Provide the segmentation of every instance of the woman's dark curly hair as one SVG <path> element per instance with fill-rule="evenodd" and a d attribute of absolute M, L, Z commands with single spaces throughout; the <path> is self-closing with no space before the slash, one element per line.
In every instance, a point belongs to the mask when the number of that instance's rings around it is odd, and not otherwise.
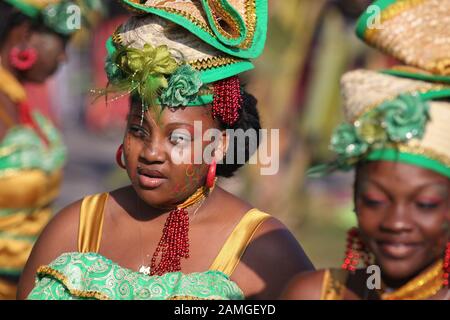
<path fill-rule="evenodd" d="M 252 95 L 243 90 L 243 104 L 240 110 L 239 119 L 231 128 L 226 126 L 222 129 L 230 129 L 237 130 L 241 129 L 245 132 L 250 129 L 256 133 L 254 136 L 250 135 L 248 136 L 250 137 L 256 138 L 256 141 L 251 141 L 246 137 L 244 144 L 240 143 L 236 136 L 233 136 L 234 140 L 229 142 L 229 146 L 235 150 L 228 150 L 228 153 L 233 151 L 234 159 L 230 159 L 232 163 L 227 163 L 224 158 L 223 163 L 217 164 L 217 170 L 216 172 L 217 176 L 226 177 L 232 177 L 237 170 L 244 165 L 241 160 L 239 163 L 239 156 L 244 151 L 244 158 L 246 163 L 258 148 L 260 143 L 260 138 L 259 131 L 261 128 L 260 117 L 257 108 L 257 99 Z"/>

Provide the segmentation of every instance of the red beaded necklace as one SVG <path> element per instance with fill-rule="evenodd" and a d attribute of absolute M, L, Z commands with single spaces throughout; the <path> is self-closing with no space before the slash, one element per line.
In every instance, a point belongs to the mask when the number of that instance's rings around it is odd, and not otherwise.
<path fill-rule="evenodd" d="M 162 236 L 151 260 L 150 271 L 150 275 L 158 275 L 160 276 L 166 273 L 181 271 L 181 258 L 185 259 L 189 258 L 189 216 L 187 208 L 205 199 L 214 188 L 200 187 L 193 195 L 171 212 L 165 223 Z M 160 261 L 157 263 L 158 256 Z"/>

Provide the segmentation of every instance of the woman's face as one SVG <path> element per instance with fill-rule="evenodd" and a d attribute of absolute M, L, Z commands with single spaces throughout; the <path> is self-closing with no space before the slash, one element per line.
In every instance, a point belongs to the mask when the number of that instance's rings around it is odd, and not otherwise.
<path fill-rule="evenodd" d="M 141 122 L 141 106 L 132 106 L 129 116 L 124 141 L 124 152 L 127 171 L 133 186 L 139 197 L 149 205 L 155 208 L 171 208 L 181 203 L 196 191 L 200 186 L 204 185 L 209 166 L 203 159 L 203 150 L 212 142 L 201 138 L 207 129 L 217 129 L 219 125 L 212 119 L 211 107 L 191 107 L 172 109 L 166 108 L 162 113 L 151 108 L 145 115 Z M 220 135 L 218 148 L 213 154 L 216 159 L 221 159 L 225 139 L 222 131 L 216 130 Z M 195 128 L 193 122 L 198 122 Z"/>
<path fill-rule="evenodd" d="M 445 246 L 449 238 L 450 204 L 450 179 L 437 173 L 411 165 L 396 162 L 376 161 L 364 165 L 358 169 L 356 188 L 356 210 L 363 241 L 376 258 L 376 263 L 380 265 L 384 277 L 392 281 L 401 281 L 414 276 L 444 254 Z"/>
<path fill-rule="evenodd" d="M 24 72 L 25 80 L 32 82 L 41 83 L 45 81 L 56 72 L 58 68 L 66 59 L 65 46 L 66 48 L 66 40 L 54 33 L 50 32 L 32 32 L 29 39 L 28 45 L 35 49 L 38 53 L 38 57 L 36 62 L 31 69 Z"/>

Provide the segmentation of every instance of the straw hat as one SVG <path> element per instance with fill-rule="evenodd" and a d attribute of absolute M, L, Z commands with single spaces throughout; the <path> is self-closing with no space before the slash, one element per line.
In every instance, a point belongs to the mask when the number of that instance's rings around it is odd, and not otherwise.
<path fill-rule="evenodd" d="M 378 160 L 399 161 L 424 167 L 450 177 L 450 86 L 435 83 L 403 78 L 368 70 L 357 70 L 346 73 L 342 78 L 341 82 L 344 110 L 346 122 L 337 128 L 331 140 L 331 147 L 338 155 L 338 160 L 343 168 L 350 167 L 361 160 Z"/>
<path fill-rule="evenodd" d="M 378 0 L 373 3 L 360 18 L 357 25 L 357 33 L 363 40 L 404 63 L 406 65 L 383 71 L 356 70 L 346 73 L 341 79 L 341 88 L 343 99 L 343 106 L 346 122 L 337 127 L 331 139 L 331 149 L 338 155 L 334 162 L 312 168 L 310 174 L 323 174 L 335 169 L 349 170 L 360 161 L 373 161 L 377 160 L 398 161 L 423 167 L 450 177 L 450 28 L 450 0 Z"/>
<path fill-rule="evenodd" d="M 357 35 L 370 45 L 375 47 L 397 59 L 405 65 L 393 68 L 390 72 L 395 75 L 430 81 L 434 81 L 450 83 L 450 0 L 378 0 L 371 5 L 360 18 L 357 24 Z"/>
<path fill-rule="evenodd" d="M 229 0 L 225 1 L 211 0 L 200 1 L 196 0 L 149 0 L 145 1 L 133 0 L 120 0 L 123 4 L 133 12 L 140 14 L 153 14 L 175 23 L 185 28 L 210 45 L 227 54 L 243 58 L 256 58 L 261 54 L 264 47 L 267 30 L 267 15 L 268 7 L 267 0 Z"/>

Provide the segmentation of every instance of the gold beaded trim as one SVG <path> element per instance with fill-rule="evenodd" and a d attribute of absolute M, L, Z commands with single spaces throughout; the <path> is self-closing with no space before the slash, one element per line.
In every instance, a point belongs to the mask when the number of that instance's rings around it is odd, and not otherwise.
<path fill-rule="evenodd" d="M 119 31 L 122 26 L 121 24 L 115 31 L 112 36 L 112 40 L 114 44 L 119 45 L 123 45 L 123 41 L 122 37 L 119 32 Z"/>
<path fill-rule="evenodd" d="M 391 293 L 381 293 L 381 300 L 423 300 L 429 298 L 433 296 L 442 288 L 443 284 L 443 262 L 444 261 L 440 260 L 421 274 L 397 290 Z"/>
<path fill-rule="evenodd" d="M 183 209 L 187 208 L 200 201 L 204 199 L 214 190 L 216 182 L 217 182 L 217 178 L 215 178 L 214 183 L 214 184 L 211 189 L 204 186 L 203 186 L 197 189 L 197 191 L 181 204 L 177 206 L 177 209 Z"/>
<path fill-rule="evenodd" d="M 199 90 L 198 95 L 198 96 L 213 95 L 214 93 L 212 86 L 209 86 L 205 88 Z"/>
<path fill-rule="evenodd" d="M 422 69 L 417 68 L 412 66 L 404 65 L 395 65 L 390 68 L 390 70 L 405 72 L 418 74 L 428 76 L 433 76 L 433 74 L 432 73 Z"/>
<path fill-rule="evenodd" d="M 73 296 L 85 298 L 94 298 L 100 300 L 110 300 L 110 298 L 104 294 L 98 291 L 90 290 L 89 291 L 85 290 L 80 290 L 72 288 L 69 281 L 67 277 L 60 272 L 48 266 L 42 266 L 38 268 L 37 273 L 39 275 L 47 275 L 52 277 L 60 281 L 69 291 Z"/>
<path fill-rule="evenodd" d="M 5 157 L 10 155 L 15 152 L 15 151 L 19 149 L 19 146 L 15 145 L 10 146 L 1 148 L 0 149 L 0 157 Z"/>
<path fill-rule="evenodd" d="M 430 63 L 427 67 L 435 73 L 446 76 L 450 75 L 450 59 L 446 58 L 445 59 L 437 60 L 436 62 Z"/>
<path fill-rule="evenodd" d="M 209 299 L 211 298 L 205 299 L 207 298 L 202 298 L 191 296 L 174 296 L 167 299 L 168 300 L 215 300 L 213 299 Z"/>
<path fill-rule="evenodd" d="M 215 16 L 213 12 L 212 13 L 214 17 L 213 21 L 215 25 L 217 30 L 225 37 L 230 39 L 239 37 L 240 31 L 239 33 L 239 28 L 238 24 L 228 12 L 223 8 L 221 3 L 220 3 L 216 0 L 208 0 L 210 7 L 216 9 L 222 16 L 226 23 L 232 27 L 232 29 L 231 33 L 228 32 L 222 28 L 218 22 L 219 18 Z"/>
<path fill-rule="evenodd" d="M 180 15 L 185 18 L 192 22 L 195 25 L 208 33 L 212 36 L 214 36 L 214 34 L 207 24 L 199 20 L 192 15 L 187 12 L 172 8 L 162 7 L 153 6 L 149 6 L 147 7 L 165 11 L 169 13 Z"/>
<path fill-rule="evenodd" d="M 247 31 L 247 37 L 243 44 L 238 47 L 242 49 L 247 49 L 251 46 L 255 32 L 255 27 L 257 22 L 256 11 L 256 0 L 250 0 L 246 2 L 246 25 L 248 30 Z"/>
<path fill-rule="evenodd" d="M 195 69 L 199 71 L 206 70 L 210 69 L 224 66 L 243 61 L 242 59 L 226 56 L 219 56 L 215 57 L 211 57 L 195 60 L 188 63 Z M 123 45 L 123 41 L 121 36 L 119 32 L 120 27 L 113 33 L 112 37 L 113 43 L 117 45 Z"/>
<path fill-rule="evenodd" d="M 344 297 L 346 289 L 345 284 L 346 279 L 347 275 L 346 276 L 346 271 L 342 270 L 333 270 L 333 271 L 337 277 L 333 277 L 332 270 L 326 269 L 324 272 L 322 283 L 321 296 L 320 300 L 342 300 Z M 345 277 L 345 279 L 341 278 Z"/>
<path fill-rule="evenodd" d="M 387 8 L 381 12 L 380 22 L 383 23 L 418 5 L 422 4 L 426 0 L 403 0 L 392 4 Z M 369 42 L 374 43 L 374 37 L 378 30 L 377 28 L 367 28 L 365 32 L 364 36 Z"/>
<path fill-rule="evenodd" d="M 247 31 L 247 36 L 241 45 L 237 46 L 241 49 L 247 49 L 251 46 L 255 32 L 255 27 L 257 18 L 256 15 L 256 0 L 247 0 L 245 6 L 245 16 Z M 170 13 L 179 15 L 187 19 L 195 25 L 203 30 L 212 36 L 215 36 L 209 25 L 203 22 L 196 18 L 192 15 L 187 12 L 172 8 L 153 6 L 149 6 L 147 7 L 165 11 Z M 128 5 L 118 0 L 122 3 L 130 10 L 139 14 L 145 14 L 144 10 L 139 10 Z M 233 21 L 232 17 L 224 10 L 220 12 L 229 17 L 231 21 L 226 21 L 228 22 Z M 137 4 L 141 4 L 139 0 L 130 0 Z M 232 24 L 237 30 L 235 22 L 230 24 Z M 218 26 L 218 30 L 222 30 L 222 28 Z M 216 5 L 215 8 L 220 9 Z M 225 36 L 230 37 L 226 35 L 221 32 Z M 215 22 L 217 27 L 216 20 Z"/>
<path fill-rule="evenodd" d="M 199 71 L 205 70 L 209 69 L 223 66 L 228 65 L 242 61 L 241 59 L 238 59 L 230 57 L 219 56 L 217 57 L 212 57 L 196 60 L 188 63 L 193 67 L 193 68 Z"/>
<path fill-rule="evenodd" d="M 399 144 L 397 147 L 398 150 L 403 153 L 408 153 L 420 155 L 424 156 L 431 159 L 439 162 L 450 168 L 450 157 L 442 154 L 428 147 L 425 147 L 421 146 L 417 141 L 417 143 L 412 142 L 409 144 Z"/>
<path fill-rule="evenodd" d="M 42 170 L 34 169 L 18 169 L 6 168 L 8 169 L 0 170 L 0 178 L 4 179 L 8 178 L 12 178 L 23 174 L 26 173 L 35 172 L 39 172 Z"/>

